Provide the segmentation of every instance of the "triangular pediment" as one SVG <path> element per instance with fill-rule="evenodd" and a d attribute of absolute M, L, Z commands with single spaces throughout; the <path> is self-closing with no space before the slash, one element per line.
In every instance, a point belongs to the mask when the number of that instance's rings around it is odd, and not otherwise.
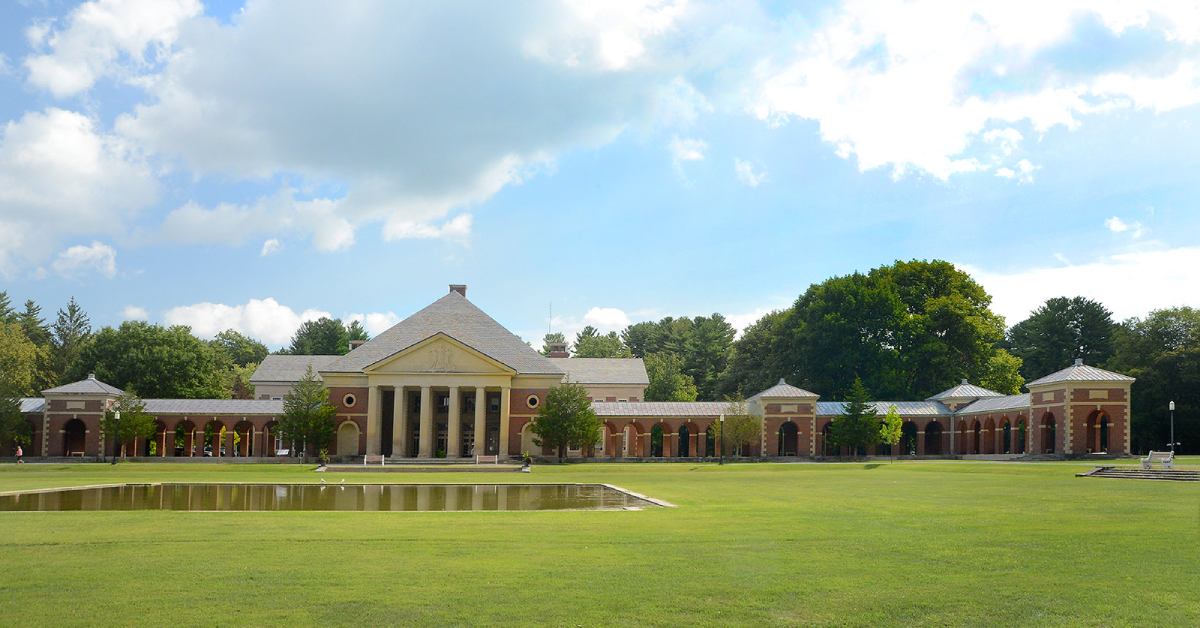
<path fill-rule="evenodd" d="M 380 361 L 367 368 L 364 372 L 373 374 L 396 373 L 418 373 L 515 374 L 514 370 L 499 362 L 443 333 L 439 333 Z"/>

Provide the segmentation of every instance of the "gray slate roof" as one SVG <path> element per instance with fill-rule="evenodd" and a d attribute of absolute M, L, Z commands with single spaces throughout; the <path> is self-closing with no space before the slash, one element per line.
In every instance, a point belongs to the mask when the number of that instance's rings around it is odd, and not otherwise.
<path fill-rule="evenodd" d="M 20 410 L 21 413 L 39 413 L 44 411 L 45 405 L 45 400 L 42 398 L 22 398 L 19 400 Z"/>
<path fill-rule="evenodd" d="M 948 407 L 937 401 L 872 401 L 876 413 L 882 415 L 886 414 L 891 406 L 895 405 L 899 414 L 907 416 L 951 416 L 953 412 Z M 844 402 L 817 402 L 817 416 L 836 416 L 844 413 Z"/>
<path fill-rule="evenodd" d="M 803 397 L 814 398 L 820 396 L 815 393 L 787 384 L 783 378 L 780 378 L 779 382 L 775 385 L 751 397 L 752 398 L 788 398 Z"/>
<path fill-rule="evenodd" d="M 119 395 L 123 393 L 122 390 L 96 379 L 92 374 L 86 379 L 41 391 L 45 394 L 90 394 Z"/>
<path fill-rule="evenodd" d="M 597 416 L 646 417 L 715 417 L 724 413 L 729 406 L 728 402 L 609 402 L 593 401 L 592 406 Z"/>
<path fill-rule="evenodd" d="M 1071 366 L 1026 384 L 1027 387 L 1036 385 L 1062 382 L 1085 381 L 1120 382 L 1133 382 L 1135 378 L 1083 364 L 1078 358 L 1075 363 Z"/>
<path fill-rule="evenodd" d="M 312 366 L 315 372 L 326 368 L 342 356 L 334 355 L 267 355 L 250 378 L 250 383 L 279 382 L 297 382 L 303 377 L 308 366 Z"/>
<path fill-rule="evenodd" d="M 964 378 L 960 384 L 928 398 L 928 400 L 935 400 L 973 398 L 996 397 L 1004 396 L 1000 393 L 969 383 Z"/>
<path fill-rule="evenodd" d="M 521 373 L 562 375 L 562 371 L 549 360 L 506 329 L 459 293 L 451 292 L 419 311 L 327 366 L 326 372 L 358 372 L 440 332 Z"/>
<path fill-rule="evenodd" d="M 1024 394 L 1012 395 L 980 399 L 958 410 L 956 414 L 973 414 L 1012 410 L 1029 409 L 1031 402 L 1031 394 Z"/>
<path fill-rule="evenodd" d="M 283 411 L 283 400 L 192 399 L 144 399 L 146 413 L 155 414 L 215 415 L 281 415 Z"/>
<path fill-rule="evenodd" d="M 584 384 L 619 384 L 648 385 L 649 381 L 643 360 L 639 358 L 547 358 L 553 365 L 563 371 L 569 381 Z"/>

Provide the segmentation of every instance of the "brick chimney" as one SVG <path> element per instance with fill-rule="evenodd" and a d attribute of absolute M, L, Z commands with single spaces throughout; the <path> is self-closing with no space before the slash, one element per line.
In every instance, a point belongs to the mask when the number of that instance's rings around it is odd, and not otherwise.
<path fill-rule="evenodd" d="M 450 292 L 455 292 L 459 293 L 462 297 L 466 298 L 467 294 L 467 284 L 450 284 L 449 287 Z"/>
<path fill-rule="evenodd" d="M 570 356 L 567 348 L 567 343 L 563 342 L 553 342 L 546 345 L 548 357 L 555 358 L 566 358 Z"/>
<path fill-rule="evenodd" d="M 367 342 L 364 340 L 351 340 L 349 343 L 349 351 L 353 351 Z"/>

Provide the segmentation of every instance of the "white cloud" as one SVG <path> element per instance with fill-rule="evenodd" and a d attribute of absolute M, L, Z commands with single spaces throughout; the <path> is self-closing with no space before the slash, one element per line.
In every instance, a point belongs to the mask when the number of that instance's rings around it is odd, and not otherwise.
<path fill-rule="evenodd" d="M 62 236 L 118 234 L 124 230 L 126 221 L 156 198 L 158 186 L 148 167 L 130 146 L 120 138 L 98 132 L 92 119 L 74 112 L 51 107 L 43 112 L 28 112 L 20 120 L 7 122 L 0 132 L 0 274 L 8 275 L 24 264 L 38 262 L 57 247 Z"/>
<path fill-rule="evenodd" d="M 377 336 L 396 324 L 402 319 L 391 310 L 385 313 L 349 314 L 343 319 L 346 321 L 359 321 L 372 337 Z"/>
<path fill-rule="evenodd" d="M 406 221 L 390 221 L 385 225 L 383 233 L 386 240 L 407 239 L 446 239 L 454 241 L 465 242 L 470 236 L 473 219 L 471 214 L 461 214 L 439 225 Z"/>
<path fill-rule="evenodd" d="M 382 222 L 384 238 L 467 238 L 472 218 L 464 213 L 443 223 L 452 211 L 481 204 L 506 186 L 517 184 L 549 165 L 563 150 L 607 144 L 633 121 L 651 119 L 678 72 L 656 65 L 656 47 L 683 13 L 682 4 L 656 2 L 433 5 L 416 12 L 403 3 L 380 2 L 350 10 L 337 3 L 265 0 L 248 4 L 230 25 L 202 17 L 183 22 L 161 73 L 144 83 L 150 100 L 116 121 L 119 132 L 200 176 L 209 175 L 256 181 L 283 175 L 302 189 L 331 189 L 339 192 L 322 199 L 268 199 L 245 206 L 183 207 L 163 227 L 176 238 L 214 238 L 231 223 L 252 225 L 254 233 L 274 234 L 267 226 L 281 218 L 311 235 L 317 248 L 331 250 L 348 247 L 361 224 Z M 697 100 L 686 88 L 676 86 L 677 100 Z M 180 230 L 202 220 L 215 225 L 212 229 Z"/>
<path fill-rule="evenodd" d="M 71 278 L 82 277 L 89 274 L 96 273 L 108 278 L 114 277 L 116 273 L 116 251 L 110 246 L 93 240 L 89 246 L 77 245 L 60 252 L 51 265 L 52 269 L 61 276 Z"/>
<path fill-rule="evenodd" d="M 1013 125 L 1027 125 L 1040 134 L 1055 126 L 1076 127 L 1082 115 L 1128 106 L 1162 111 L 1200 103 L 1200 72 L 1192 60 L 1171 61 L 1172 51 L 1162 55 L 1175 68 L 1168 73 L 1139 69 L 1084 77 L 1052 72 L 1043 80 L 1025 66 L 1035 62 L 1038 54 L 1070 38 L 1082 17 L 1090 13 L 1115 34 L 1131 28 L 1148 29 L 1178 47 L 1193 44 L 1200 36 L 1200 13 L 1193 3 L 1131 3 L 1116 1 L 1032 2 L 855 0 L 847 1 L 788 54 L 767 59 L 756 68 L 758 83 L 749 108 L 760 118 L 776 124 L 793 117 L 817 121 L 821 135 L 843 159 L 854 155 L 861 171 L 890 166 L 896 178 L 914 169 L 944 180 L 953 174 L 995 168 L 994 159 L 1014 154 L 1023 138 Z M 1022 88 L 977 89 L 972 81 L 988 86 L 1019 70 L 1025 78 Z M 1000 176 L 1022 180 L 1020 169 L 1001 165 Z"/>
<path fill-rule="evenodd" d="M 1017 162 L 1014 169 L 1007 167 L 1000 167 L 995 170 L 995 175 L 1002 178 L 1010 179 L 1014 179 L 1023 184 L 1031 183 L 1033 180 L 1033 172 L 1039 168 L 1026 159 L 1022 159 Z"/>
<path fill-rule="evenodd" d="M 0 52 L 0 76 L 9 75 L 12 71 L 12 67 L 7 57 L 4 53 Z"/>
<path fill-rule="evenodd" d="M 739 182 L 749 187 L 755 188 L 767 180 L 767 172 L 760 169 L 756 171 L 755 165 L 748 161 L 743 160 L 739 158 L 735 158 L 734 165 L 736 175 Z"/>
<path fill-rule="evenodd" d="M 122 70 L 120 61 L 125 60 L 134 68 L 143 68 L 165 55 L 178 34 L 181 23 L 201 13 L 202 7 L 199 0 L 95 0 L 78 5 L 65 19 L 66 27 L 60 30 L 49 23 L 35 23 L 26 30 L 27 40 L 36 48 L 48 47 L 48 52 L 28 56 L 24 63 L 29 72 L 29 82 L 62 98 L 88 90 L 99 78 Z M 151 54 L 149 60 L 146 55 L 148 47 Z"/>
<path fill-rule="evenodd" d="M 130 305 L 123 308 L 122 315 L 125 320 L 148 320 L 148 313 L 146 309 L 138 306 Z"/>
<path fill-rule="evenodd" d="M 620 331 L 630 324 L 630 318 L 624 311 L 618 308 L 610 307 L 593 307 L 585 313 L 583 318 L 584 324 L 593 326 L 602 333 L 606 333 L 610 331 Z"/>
<path fill-rule="evenodd" d="M 681 167 L 683 162 L 688 161 L 699 161 L 704 159 L 708 146 L 703 140 L 691 138 L 682 138 L 675 136 L 670 141 L 668 148 L 672 156 L 673 163 L 677 169 Z"/>
<path fill-rule="evenodd" d="M 1113 233 L 1124 233 L 1128 232 L 1131 237 L 1135 239 L 1141 238 L 1145 232 L 1145 228 L 1141 222 L 1135 221 L 1131 223 L 1126 222 L 1117 216 L 1112 216 L 1104 221 L 1106 228 Z"/>
<path fill-rule="evenodd" d="M 281 304 L 273 298 L 251 299 L 246 304 L 234 305 L 206 302 L 171 308 L 164 313 L 164 321 L 169 325 L 187 325 L 200 338 L 211 338 L 223 330 L 233 329 L 260 340 L 274 348 L 288 343 L 296 330 L 303 322 L 331 316 L 329 312 L 315 309 L 308 309 L 298 312 L 287 306 Z"/>
<path fill-rule="evenodd" d="M 282 245 L 278 239 L 273 238 L 265 240 L 260 251 L 260 256 L 265 257 L 275 253 L 282 249 Z"/>
<path fill-rule="evenodd" d="M 777 308 L 760 307 L 748 312 L 736 313 L 725 315 L 726 320 L 735 328 L 739 337 L 746 328 L 760 319 L 767 314 L 787 306 L 775 307 Z"/>
<path fill-rule="evenodd" d="M 1196 291 L 1196 269 L 1200 267 L 1200 247 L 1181 247 L 1127 252 L 1099 258 L 1086 263 L 1027 268 L 1010 271 L 991 271 L 960 264 L 994 297 L 993 310 L 1005 317 L 1007 324 L 1012 325 L 1022 320 L 1049 298 L 1061 296 L 1082 296 L 1100 301 L 1113 312 L 1116 319 L 1144 315 L 1154 309 L 1182 305 L 1200 307 L 1200 291 Z"/>

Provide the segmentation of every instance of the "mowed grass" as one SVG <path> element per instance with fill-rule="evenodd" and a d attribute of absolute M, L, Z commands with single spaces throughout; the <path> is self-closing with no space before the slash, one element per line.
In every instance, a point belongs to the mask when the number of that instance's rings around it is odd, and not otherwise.
<path fill-rule="evenodd" d="M 100 512 L 0 513 L 0 616 L 4 624 L 233 625 L 237 624 L 604 625 L 751 624 L 1200 625 L 1200 484 L 1076 478 L 1088 466 L 1074 463 L 886 462 L 833 464 L 598 464 L 536 467 L 533 474 L 401 473 L 313 473 L 310 467 L 275 465 L 97 464 L 2 466 L 0 491 L 100 483 L 160 481 L 239 482 L 413 482 L 607 482 L 672 502 L 680 507 L 632 512 L 334 513 L 326 512 Z"/>

